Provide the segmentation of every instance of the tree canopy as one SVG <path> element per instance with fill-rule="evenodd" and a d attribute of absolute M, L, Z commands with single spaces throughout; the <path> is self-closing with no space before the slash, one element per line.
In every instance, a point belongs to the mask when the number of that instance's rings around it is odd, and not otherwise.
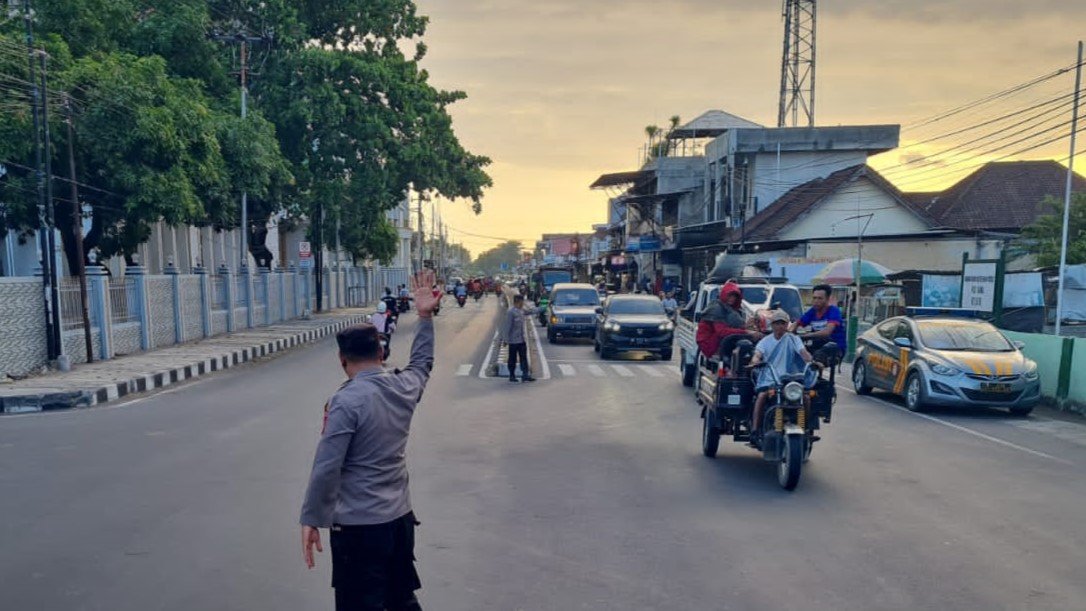
<path fill-rule="evenodd" d="M 1059 265 L 1062 241 L 1063 213 L 1063 199 L 1048 197 L 1044 203 L 1053 213 L 1038 218 L 1032 225 L 1025 228 L 1015 246 L 1015 254 L 1033 254 L 1036 258 L 1036 264 L 1042 267 Z M 1067 264 L 1079 264 L 1086 263 L 1086 193 L 1075 193 L 1072 198 L 1069 217 L 1067 259 Z"/>
<path fill-rule="evenodd" d="M 70 100 L 74 117 L 76 160 L 81 200 L 93 208 L 93 228 L 85 243 L 86 251 L 98 247 L 103 257 L 132 254 L 158 221 L 230 229 L 240 224 L 240 193 L 249 193 L 251 252 L 263 251 L 264 225 L 271 216 L 285 214 L 288 223 L 308 221 L 310 237 L 339 243 L 356 258 L 391 259 L 398 237 L 384 215 L 412 190 L 469 200 L 478 214 L 484 189 L 492 184 L 485 170 L 490 160 L 464 150 L 454 132 L 448 106 L 466 95 L 435 89 L 419 63 L 426 51 L 421 39 L 428 23 L 410 0 L 116 0 L 36 0 L 34 24 L 38 41 L 49 53 L 51 151 L 55 176 L 66 177 L 66 132 L 60 105 Z M 0 25 L 0 89 L 11 94 L 0 108 L 0 161 L 10 171 L 0 179 L 0 201 L 4 201 L 3 230 L 27 231 L 38 225 L 26 52 L 21 39 L 21 19 Z M 249 53 L 251 92 L 248 117 L 240 119 L 237 73 L 242 38 Z M 66 188 L 56 190 L 57 218 L 70 260 L 75 254 Z"/>
<path fill-rule="evenodd" d="M 511 270 L 517 266 L 521 260 L 522 246 L 520 241 L 507 241 L 480 254 L 473 263 L 473 267 L 488 275 Z"/>

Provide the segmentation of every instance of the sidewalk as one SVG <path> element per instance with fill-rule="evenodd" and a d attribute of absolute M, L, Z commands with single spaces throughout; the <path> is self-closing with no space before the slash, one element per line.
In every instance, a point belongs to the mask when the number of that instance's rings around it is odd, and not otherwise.
<path fill-rule="evenodd" d="M 21 413 L 87 407 L 116 400 L 127 395 L 160 388 L 313 342 L 335 333 L 348 326 L 364 321 L 368 310 L 353 308 L 313 316 L 310 320 L 293 320 L 285 323 L 230 333 L 194 342 L 77 366 L 67 373 L 57 371 L 0 385 L 0 413 Z"/>

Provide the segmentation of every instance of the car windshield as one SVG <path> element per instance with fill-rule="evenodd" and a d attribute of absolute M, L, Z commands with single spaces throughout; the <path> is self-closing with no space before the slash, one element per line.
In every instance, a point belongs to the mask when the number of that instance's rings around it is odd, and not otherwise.
<path fill-rule="evenodd" d="M 595 289 L 568 289 L 555 291 L 553 303 L 557 306 L 595 306 L 599 304 L 599 295 Z"/>
<path fill-rule="evenodd" d="M 609 314 L 622 314 L 663 315 L 665 314 L 661 301 L 654 299 L 620 299 L 618 300 L 613 300 L 609 309 Z"/>
<path fill-rule="evenodd" d="M 546 271 L 542 273 L 543 280 L 543 284 L 547 286 L 552 286 L 555 284 L 563 282 L 569 282 L 572 280 L 572 276 L 570 272 L 566 271 L 554 270 L 556 271 Z"/>
<path fill-rule="evenodd" d="M 997 329 L 988 323 L 964 321 L 921 321 L 917 323 L 921 340 L 926 347 L 937 350 L 996 352 L 1014 351 L 1015 349 Z"/>

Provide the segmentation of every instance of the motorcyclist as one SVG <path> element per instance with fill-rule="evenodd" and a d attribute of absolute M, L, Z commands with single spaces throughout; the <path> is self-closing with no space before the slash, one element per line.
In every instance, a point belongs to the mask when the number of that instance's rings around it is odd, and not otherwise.
<path fill-rule="evenodd" d="M 394 318 L 398 317 L 397 299 L 393 296 L 391 288 L 385 286 L 384 290 L 384 294 L 381 298 L 381 302 L 386 305 L 386 309 L 390 316 Z"/>
<path fill-rule="evenodd" d="M 778 375 L 800 373 L 796 368 L 797 358 L 804 363 L 813 363 L 812 355 L 807 351 L 799 337 L 789 332 L 790 317 L 784 310 L 776 310 L 769 316 L 772 334 L 764 337 L 757 344 L 751 366 L 766 363 L 775 368 Z M 760 433 L 762 415 L 769 390 L 771 377 L 767 375 L 760 375 L 755 389 L 758 393 L 753 411 L 751 432 L 753 437 Z M 804 402 L 806 409 L 808 401 L 805 396 Z"/>
<path fill-rule="evenodd" d="M 673 318 L 678 309 L 678 304 L 671 293 L 660 292 L 660 298 L 665 311 L 669 318 Z"/>
<path fill-rule="evenodd" d="M 389 307 L 385 301 L 382 301 L 377 304 L 376 313 L 370 316 L 370 322 L 377 330 L 383 336 L 382 341 L 384 348 L 384 358 L 387 359 L 390 355 L 390 337 L 395 329 L 395 321 L 390 314 Z"/>
<path fill-rule="evenodd" d="M 710 304 L 702 314 L 697 328 L 696 341 L 702 353 L 709 358 L 716 358 L 720 352 L 724 340 L 731 336 L 741 336 L 755 340 L 760 339 L 760 334 L 750 331 L 748 323 L 742 309 L 742 293 L 739 285 L 732 281 L 728 281 L 722 287 L 717 301 Z"/>

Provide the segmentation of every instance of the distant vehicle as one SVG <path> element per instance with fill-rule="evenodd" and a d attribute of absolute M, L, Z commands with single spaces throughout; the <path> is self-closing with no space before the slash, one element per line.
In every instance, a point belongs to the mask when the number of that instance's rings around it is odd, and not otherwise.
<path fill-rule="evenodd" d="M 538 303 L 542 297 L 548 295 L 557 283 L 573 283 L 573 270 L 567 267 L 553 266 L 547 267 L 542 267 L 531 275 L 530 289 L 531 293 L 528 297 Z"/>
<path fill-rule="evenodd" d="M 620 352 L 635 351 L 645 351 L 653 353 L 666 361 L 672 358 L 674 331 L 674 323 L 667 317 L 661 302 L 657 297 L 649 295 L 615 295 L 608 298 L 604 305 L 596 309 L 595 349 L 605 361 Z"/>
<path fill-rule="evenodd" d="M 714 301 L 718 299 L 724 280 L 711 278 L 702 283 L 680 311 L 676 321 L 677 329 L 676 333 L 680 350 L 679 366 L 683 384 L 687 386 L 693 386 L 696 374 L 698 350 L 696 339 L 697 326 L 702 312 Z M 794 321 L 803 315 L 803 306 L 799 291 L 795 286 L 783 282 L 783 279 L 741 278 L 735 279 L 742 291 L 744 315 L 757 317 L 759 330 L 767 332 L 763 314 L 772 309 L 784 309 Z"/>
<path fill-rule="evenodd" d="M 446 294 L 453 294 L 453 293 L 458 282 L 463 283 L 464 281 L 462 277 L 452 277 L 446 282 L 445 289 Z"/>
<path fill-rule="evenodd" d="M 950 316 L 900 316 L 886 320 L 859 336 L 852 375 L 857 394 L 869 394 L 875 388 L 904 396 L 907 409 L 919 412 L 930 406 L 1004 407 L 1017 416 L 1028 415 L 1041 398 L 1038 365 L 1021 353 L 1021 345 L 1010 341 L 994 326 L 983 320 Z"/>
<path fill-rule="evenodd" d="M 556 343 L 558 338 L 591 337 L 595 336 L 596 310 L 600 305 L 600 300 L 596 289 L 589 284 L 569 283 L 560 283 L 555 285 L 549 296 L 547 309 L 544 315 L 547 322 L 547 336 L 550 343 Z"/>

